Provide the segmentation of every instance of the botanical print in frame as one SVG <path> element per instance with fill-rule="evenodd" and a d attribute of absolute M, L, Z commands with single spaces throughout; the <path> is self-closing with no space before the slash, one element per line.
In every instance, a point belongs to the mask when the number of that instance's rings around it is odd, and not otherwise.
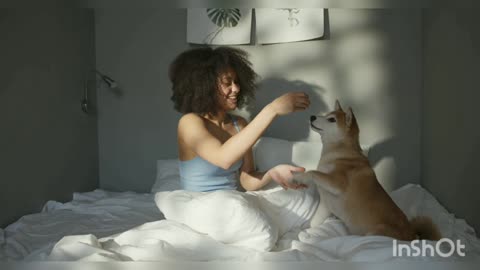
<path fill-rule="evenodd" d="M 197 44 L 226 45 L 251 44 L 251 33 L 252 13 L 252 9 L 230 8 L 193 8 L 187 10 L 187 42 Z"/>

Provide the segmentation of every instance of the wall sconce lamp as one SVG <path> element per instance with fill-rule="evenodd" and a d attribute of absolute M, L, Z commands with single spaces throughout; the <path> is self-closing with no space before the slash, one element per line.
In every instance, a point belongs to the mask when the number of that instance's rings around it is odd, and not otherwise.
<path fill-rule="evenodd" d="M 95 70 L 96 74 L 108 85 L 108 87 L 112 89 L 118 87 L 117 82 L 108 76 L 103 74 L 97 70 Z"/>
<path fill-rule="evenodd" d="M 84 84 L 84 88 L 83 97 L 81 101 L 81 110 L 87 114 L 89 113 L 89 107 L 88 90 L 88 86 L 89 78 L 88 73 L 87 73 Z M 95 79 L 100 78 L 110 89 L 114 89 L 118 86 L 117 82 L 110 77 L 102 73 L 97 70 L 93 70 L 91 71 L 95 73 Z M 96 79 L 95 82 L 96 84 Z"/>

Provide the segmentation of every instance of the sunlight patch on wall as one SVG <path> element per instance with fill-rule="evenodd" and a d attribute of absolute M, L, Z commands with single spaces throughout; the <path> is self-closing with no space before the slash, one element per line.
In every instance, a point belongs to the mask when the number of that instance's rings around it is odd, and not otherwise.
<path fill-rule="evenodd" d="M 357 106 L 354 110 L 361 111 L 363 115 L 378 116 L 371 119 L 372 123 L 364 123 L 368 126 L 369 133 L 382 137 L 392 132 L 385 124 L 389 122 L 388 105 L 389 101 L 388 88 L 392 78 L 386 56 L 386 37 L 379 33 L 374 31 L 361 31 L 359 32 L 346 32 L 343 36 L 336 40 L 334 48 L 335 61 L 337 66 L 337 85 L 344 92 L 344 96 L 348 97 L 348 101 Z"/>
<path fill-rule="evenodd" d="M 247 46 L 241 47 L 249 52 L 251 56 L 250 59 L 252 62 L 256 71 L 263 77 L 270 77 L 278 75 L 293 77 L 298 76 L 291 74 L 296 74 L 300 71 L 310 72 L 316 69 L 324 63 L 327 67 L 329 66 L 326 60 L 329 56 L 329 47 L 327 42 L 320 42 L 287 43 L 283 44 L 270 45 L 259 47 L 249 47 Z M 289 51 L 292 53 L 285 53 L 285 51 Z"/>
<path fill-rule="evenodd" d="M 334 52 L 339 71 L 339 79 L 343 80 L 343 86 L 348 92 L 350 98 L 362 104 L 385 92 L 385 89 L 391 77 L 388 72 L 388 66 L 385 57 L 385 46 L 384 37 L 374 32 L 368 32 L 366 33 L 353 33 L 346 36 L 337 41 Z"/>

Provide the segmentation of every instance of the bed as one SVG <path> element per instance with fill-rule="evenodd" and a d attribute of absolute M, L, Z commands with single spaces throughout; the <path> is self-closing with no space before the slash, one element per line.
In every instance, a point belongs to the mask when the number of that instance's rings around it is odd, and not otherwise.
<path fill-rule="evenodd" d="M 309 228 L 307 222 L 317 199 L 313 188 L 302 190 L 283 190 L 274 184 L 261 191 L 244 193 L 233 191 L 198 193 L 179 190 L 178 169 L 176 160 L 158 160 L 156 180 L 151 193 L 111 192 L 100 189 L 84 193 L 75 193 L 72 201 L 65 203 L 51 201 L 47 202 L 40 213 L 25 216 L 0 232 L 0 260 L 5 261 L 215 261 L 241 262 L 314 261 L 373 261 L 377 262 L 404 261 L 468 261 L 480 259 L 480 240 L 476 237 L 475 232 L 466 222 L 450 213 L 427 191 L 419 185 L 409 184 L 391 192 L 391 196 L 408 217 L 427 215 L 438 225 L 444 238 L 459 240 L 465 247 L 465 257 L 455 252 L 446 258 L 437 252 L 432 256 L 412 256 L 395 254 L 394 239 L 381 236 L 365 236 L 349 235 L 342 221 L 331 217 L 318 227 Z M 275 139 L 262 139 L 255 149 L 268 147 L 275 153 L 276 158 L 260 156 L 267 151 L 254 151 L 256 167 L 269 167 L 276 163 L 287 162 L 279 159 L 283 150 Z M 315 165 L 316 154 L 299 155 L 312 146 L 300 143 L 288 150 L 290 162 L 310 168 Z M 444 245 L 439 247 L 445 254 L 449 247 Z M 436 242 L 430 241 L 426 243 L 435 246 Z"/>
<path fill-rule="evenodd" d="M 74 193 L 72 201 L 65 203 L 50 201 L 46 203 L 41 212 L 24 216 L 0 232 L 0 261 L 37 260 L 42 260 L 56 242 L 66 235 L 92 234 L 98 237 L 103 237 L 122 232 L 145 223 L 162 219 L 163 216 L 155 205 L 153 199 L 153 194 L 143 194 L 131 192 L 110 192 L 102 190 L 95 190 L 91 192 Z"/>

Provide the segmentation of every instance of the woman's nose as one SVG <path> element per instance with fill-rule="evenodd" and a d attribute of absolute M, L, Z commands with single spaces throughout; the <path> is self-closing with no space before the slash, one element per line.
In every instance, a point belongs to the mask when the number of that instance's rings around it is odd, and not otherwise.
<path fill-rule="evenodd" d="M 233 82 L 232 88 L 232 92 L 237 93 L 240 91 L 240 86 L 238 84 L 234 83 Z"/>

